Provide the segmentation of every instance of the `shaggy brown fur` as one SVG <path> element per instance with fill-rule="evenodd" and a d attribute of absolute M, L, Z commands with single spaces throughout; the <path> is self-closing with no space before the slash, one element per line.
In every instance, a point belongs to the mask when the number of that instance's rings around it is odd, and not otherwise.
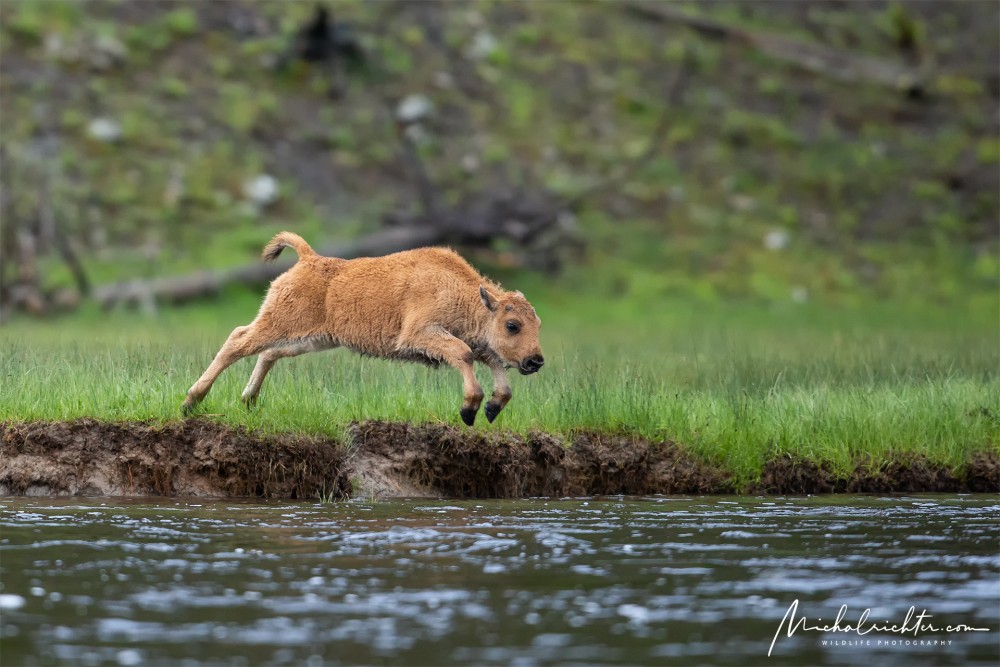
<path fill-rule="evenodd" d="M 254 322 L 235 329 L 201 378 L 189 389 L 182 408 L 189 413 L 205 396 L 220 373 L 240 358 L 260 354 L 242 398 L 250 406 L 257 400 L 264 378 L 278 359 L 343 346 L 372 356 L 421 362 L 436 366 L 443 362 L 461 371 L 464 383 L 464 400 L 460 414 L 464 422 L 472 426 L 484 395 L 472 369 L 474 360 L 489 365 L 494 377 L 494 392 L 484 411 L 491 423 L 512 397 L 505 369 L 514 366 L 524 375 L 538 371 L 544 362 L 538 340 L 540 321 L 533 307 L 520 292 L 508 292 L 479 274 L 453 250 L 442 248 L 423 248 L 375 258 L 347 260 L 320 256 L 298 235 L 283 231 L 264 247 L 263 259 L 274 260 L 286 246 L 295 249 L 300 261 L 273 282 Z"/>

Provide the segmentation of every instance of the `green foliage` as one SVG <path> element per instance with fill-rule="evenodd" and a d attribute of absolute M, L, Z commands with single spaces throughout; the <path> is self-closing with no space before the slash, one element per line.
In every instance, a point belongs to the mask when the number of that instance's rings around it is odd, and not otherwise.
<path fill-rule="evenodd" d="M 28 0 L 19 0 L 2 4 L 2 29 L 26 43 L 34 45 L 42 41 L 48 32 L 64 34 L 81 22 L 82 7 L 80 2 L 58 1 L 39 2 Z"/>
<path fill-rule="evenodd" d="M 133 27 L 126 32 L 125 40 L 134 58 L 140 63 L 149 61 L 148 55 L 166 48 L 170 42 L 170 35 L 156 26 L 138 25 Z"/>
<path fill-rule="evenodd" d="M 277 98 L 273 93 L 254 91 L 248 87 L 238 83 L 228 82 L 223 84 L 220 91 L 219 110 L 220 118 L 235 131 L 243 133 L 250 132 L 272 112 L 278 107 Z"/>
<path fill-rule="evenodd" d="M 389 74 L 398 75 L 405 75 L 411 72 L 413 68 L 412 55 L 406 50 L 400 48 L 396 45 L 389 44 L 383 47 L 381 55 L 383 59 L 383 66 Z"/>
<path fill-rule="evenodd" d="M 979 279 L 989 283 L 992 287 L 1000 274 L 1000 254 L 983 251 L 978 255 L 973 264 L 972 269 L 975 276 Z"/>
<path fill-rule="evenodd" d="M 181 99 L 187 97 L 190 93 L 190 88 L 180 77 L 167 77 L 160 81 L 160 86 L 163 93 L 173 98 Z"/>
<path fill-rule="evenodd" d="M 511 83 L 508 87 L 508 101 L 511 118 L 514 127 L 523 129 L 527 129 L 530 122 L 534 119 L 536 99 L 535 91 L 529 85 L 522 83 Z"/>
<path fill-rule="evenodd" d="M 788 127 L 778 118 L 757 114 L 736 109 L 731 109 L 726 112 L 723 123 L 723 131 L 731 140 L 745 142 L 752 146 L 764 149 L 779 147 L 784 148 L 794 148 L 802 144 L 801 140 L 793 130 Z"/>
<path fill-rule="evenodd" d="M 994 164 L 1000 162 L 1000 139 L 994 136 L 980 140 L 976 148 L 976 153 L 978 161 L 983 164 Z"/>
<path fill-rule="evenodd" d="M 541 26 L 534 24 L 522 24 L 514 29 L 514 37 L 520 45 L 529 46 L 536 46 L 543 38 L 543 32 Z"/>
<path fill-rule="evenodd" d="M 37 42 L 41 41 L 43 30 L 45 24 L 43 15 L 39 10 L 38 3 L 22 3 L 13 18 L 7 25 L 7 29 L 16 36 L 30 41 Z"/>
<path fill-rule="evenodd" d="M 187 7 L 180 7 L 169 12 L 163 19 L 163 23 L 168 30 L 173 34 L 177 36 L 184 37 L 190 36 L 196 33 L 199 26 L 198 17 L 194 9 Z"/>
<path fill-rule="evenodd" d="M 918 50 L 923 47 L 926 40 L 926 28 L 923 22 L 912 15 L 901 2 L 893 2 L 887 9 L 880 22 L 882 28 L 896 46 L 910 50 Z"/>

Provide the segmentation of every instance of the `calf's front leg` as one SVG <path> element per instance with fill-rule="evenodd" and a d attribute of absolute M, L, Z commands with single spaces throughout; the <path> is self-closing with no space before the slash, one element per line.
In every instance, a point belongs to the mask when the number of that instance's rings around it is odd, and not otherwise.
<path fill-rule="evenodd" d="M 502 362 L 499 359 L 493 358 L 487 361 L 487 364 L 491 370 L 494 380 L 494 391 L 490 400 L 485 404 L 484 413 L 491 424 L 502 409 L 503 409 L 512 397 L 512 391 L 507 374 Z"/>
<path fill-rule="evenodd" d="M 472 426 L 484 396 L 483 390 L 475 376 L 473 369 L 473 353 L 467 344 L 449 333 L 442 327 L 435 325 L 401 336 L 397 347 L 402 352 L 416 352 L 444 362 L 455 368 L 462 374 L 464 396 L 460 416 L 465 424 Z"/>

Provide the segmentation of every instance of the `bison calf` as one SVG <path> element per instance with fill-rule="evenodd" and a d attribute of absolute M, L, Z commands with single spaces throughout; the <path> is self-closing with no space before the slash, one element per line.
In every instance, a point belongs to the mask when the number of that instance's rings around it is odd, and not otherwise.
<path fill-rule="evenodd" d="M 455 252 L 442 248 L 422 248 L 381 257 L 346 260 L 320 256 L 298 235 L 283 231 L 264 247 L 263 259 L 274 260 L 286 246 L 295 249 L 300 261 L 273 282 L 254 321 L 233 331 L 206 371 L 188 391 L 182 408 L 188 413 L 205 397 L 220 373 L 243 356 L 260 355 L 241 399 L 249 406 L 256 401 L 265 377 L 278 359 L 342 346 L 373 356 L 426 363 L 435 367 L 443 362 L 461 371 L 464 383 L 464 399 L 460 414 L 465 423 L 472 426 L 484 395 L 472 369 L 474 360 L 489 365 L 494 377 L 494 393 L 485 406 L 485 415 L 491 423 L 513 395 L 504 369 L 515 366 L 524 376 L 538 371 L 544 362 L 539 343 L 540 321 L 533 307 L 520 292 L 508 292 L 481 276 Z"/>

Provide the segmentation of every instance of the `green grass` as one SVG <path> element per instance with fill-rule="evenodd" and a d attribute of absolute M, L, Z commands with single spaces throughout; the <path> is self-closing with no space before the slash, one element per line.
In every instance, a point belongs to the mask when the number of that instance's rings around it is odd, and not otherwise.
<path fill-rule="evenodd" d="M 836 470 L 847 473 L 859 459 L 882 463 L 890 453 L 913 453 L 958 468 L 976 451 L 1000 447 L 1000 353 L 996 308 L 940 311 L 893 308 L 882 304 L 841 310 L 811 305 L 775 307 L 751 303 L 722 304 L 664 300 L 596 300 L 525 281 L 542 319 L 546 369 L 532 377 L 513 376 L 514 399 L 492 426 L 480 415 L 475 429 L 542 430 L 565 434 L 580 429 L 621 430 L 674 441 L 733 472 L 740 481 L 757 479 L 764 461 L 782 453 L 831 462 Z M 247 323 L 254 316 L 259 297 L 239 290 L 218 303 L 166 311 L 155 321 L 135 314 L 88 314 L 46 324 L 19 320 L 0 330 L 0 420 L 53 420 L 89 416 L 107 420 L 178 420 L 180 401 L 234 326 Z M 456 371 L 364 358 L 343 349 L 281 361 L 268 377 L 257 409 L 249 413 L 238 400 L 254 360 L 240 361 L 223 374 L 199 410 L 216 420 L 270 432 L 298 432 L 341 437 L 350 421 L 370 419 L 460 424 L 461 383 Z M 478 372 L 489 394 L 489 372 L 483 367 Z"/>

